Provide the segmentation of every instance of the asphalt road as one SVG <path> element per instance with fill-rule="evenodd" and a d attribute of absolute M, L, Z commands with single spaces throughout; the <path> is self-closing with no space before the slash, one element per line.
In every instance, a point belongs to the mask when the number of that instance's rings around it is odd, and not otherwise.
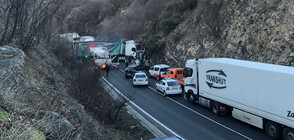
<path fill-rule="evenodd" d="M 149 87 L 133 87 L 132 83 L 132 79 L 126 79 L 124 76 L 124 64 L 118 69 L 112 67 L 109 73 L 108 77 L 106 77 L 107 81 L 112 84 L 115 88 L 131 100 L 135 109 L 139 112 L 158 128 L 168 136 L 173 136 L 177 135 L 184 139 L 192 140 L 199 139 L 199 140 L 222 139 L 240 140 L 245 139 L 260 139 L 264 140 L 269 139 L 266 135 L 263 130 L 257 128 L 242 122 L 235 119 L 230 116 L 215 116 L 210 110 L 200 106 L 190 104 L 183 99 L 182 95 L 164 97 L 161 93 L 155 91 L 155 86 L 156 80 L 152 78 L 149 78 Z"/>

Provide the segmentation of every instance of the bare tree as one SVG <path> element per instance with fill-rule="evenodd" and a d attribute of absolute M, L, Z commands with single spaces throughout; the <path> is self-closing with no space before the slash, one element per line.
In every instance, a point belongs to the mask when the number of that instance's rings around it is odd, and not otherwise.
<path fill-rule="evenodd" d="M 3 26 L 3 30 L 0 34 L 0 45 L 14 43 L 20 46 L 24 50 L 28 49 L 33 44 L 37 41 L 38 37 L 38 33 L 43 29 L 46 24 L 53 16 L 62 5 L 69 0 L 4 0 L 0 2 L 0 9 L 1 15 L 0 26 Z"/>

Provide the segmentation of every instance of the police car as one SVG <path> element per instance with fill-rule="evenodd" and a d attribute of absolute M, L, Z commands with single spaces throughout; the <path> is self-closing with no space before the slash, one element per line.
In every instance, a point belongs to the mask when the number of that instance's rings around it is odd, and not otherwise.
<path fill-rule="evenodd" d="M 156 82 L 156 90 L 161 92 L 165 95 L 163 96 L 174 94 L 181 94 L 182 92 L 182 88 L 180 84 L 175 80 L 170 78 L 168 78 L 160 80 L 157 84 Z"/>

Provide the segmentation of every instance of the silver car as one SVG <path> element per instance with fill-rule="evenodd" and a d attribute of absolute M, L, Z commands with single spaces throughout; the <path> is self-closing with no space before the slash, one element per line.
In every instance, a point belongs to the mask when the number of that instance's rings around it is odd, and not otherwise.
<path fill-rule="evenodd" d="M 139 73 L 135 73 L 133 77 L 133 84 L 134 86 L 141 85 L 148 85 L 148 80 L 149 82 L 147 75 L 146 74 L 142 72 L 137 72 Z"/>

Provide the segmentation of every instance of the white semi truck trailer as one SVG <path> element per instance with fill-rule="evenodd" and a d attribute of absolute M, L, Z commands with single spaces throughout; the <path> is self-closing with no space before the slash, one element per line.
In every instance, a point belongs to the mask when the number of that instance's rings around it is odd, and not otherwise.
<path fill-rule="evenodd" d="M 252 125 L 265 130 L 267 135 L 274 139 L 280 138 L 282 135 L 285 140 L 294 140 L 294 68 L 290 67 L 263 63 L 224 58 L 207 58 L 205 59 L 195 59 L 187 60 L 184 71 L 185 80 L 184 80 L 185 88 L 184 98 L 193 103 L 197 103 L 211 109 L 216 115 L 231 114 L 235 118 Z"/>

